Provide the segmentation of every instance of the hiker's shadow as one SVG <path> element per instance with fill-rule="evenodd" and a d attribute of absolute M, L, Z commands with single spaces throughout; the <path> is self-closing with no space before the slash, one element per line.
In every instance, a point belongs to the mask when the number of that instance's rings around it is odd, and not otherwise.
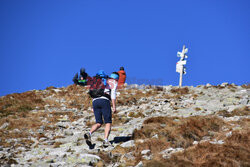
<path fill-rule="evenodd" d="M 87 140 L 86 139 L 86 143 L 89 147 L 89 149 L 94 149 L 96 144 L 92 144 L 91 141 Z"/>
<path fill-rule="evenodd" d="M 132 137 L 130 136 L 118 136 L 120 137 L 116 137 L 111 141 L 109 142 L 114 143 L 126 142 L 132 139 Z"/>

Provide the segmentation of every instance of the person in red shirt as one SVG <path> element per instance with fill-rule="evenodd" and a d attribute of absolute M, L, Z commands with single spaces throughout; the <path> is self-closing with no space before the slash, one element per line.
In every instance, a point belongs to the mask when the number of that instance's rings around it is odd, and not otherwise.
<path fill-rule="evenodd" d="M 118 85 L 118 89 L 120 89 L 124 87 L 124 84 L 126 80 L 126 74 L 124 70 L 124 67 L 120 67 L 120 71 L 118 71 L 119 76 Z"/>

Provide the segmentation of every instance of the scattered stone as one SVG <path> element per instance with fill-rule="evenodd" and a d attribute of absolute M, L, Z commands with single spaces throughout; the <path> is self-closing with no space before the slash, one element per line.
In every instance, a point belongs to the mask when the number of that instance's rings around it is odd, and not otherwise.
<path fill-rule="evenodd" d="M 63 116 L 63 117 L 58 119 L 59 121 L 64 122 L 70 121 L 69 120 L 67 115 Z"/>
<path fill-rule="evenodd" d="M 209 142 L 212 144 L 224 144 L 224 141 L 222 140 L 218 140 L 218 142 L 215 138 L 215 140 Z"/>
<path fill-rule="evenodd" d="M 140 130 L 143 128 L 143 121 L 151 117 L 159 117 L 164 116 L 175 117 L 173 123 L 179 124 L 182 117 L 209 115 L 217 115 L 225 121 L 229 123 L 243 120 L 250 115 L 224 117 L 218 113 L 223 110 L 232 115 L 232 111 L 238 108 L 249 106 L 249 91 L 239 86 L 234 88 L 230 87 L 228 83 L 223 83 L 217 86 L 212 86 L 209 82 L 206 86 L 194 87 L 188 86 L 189 94 L 180 96 L 170 93 L 171 89 L 178 88 L 173 86 L 165 86 L 158 88 L 156 86 L 136 85 L 132 85 L 120 92 L 118 99 L 125 96 L 129 99 L 132 95 L 136 99 L 136 103 L 129 103 L 117 106 L 118 113 L 116 115 L 118 118 L 114 124 L 109 138 L 113 146 L 102 148 L 102 142 L 104 131 L 104 126 L 97 131 L 92 136 L 92 143 L 87 143 L 83 136 L 85 131 L 89 131 L 91 125 L 95 120 L 91 107 L 86 108 L 85 104 L 75 104 L 75 100 L 57 96 L 60 94 L 69 93 L 65 90 L 61 89 L 46 92 L 51 95 L 43 94 L 44 100 L 54 101 L 58 103 L 57 106 L 50 103 L 44 106 L 40 106 L 30 112 L 33 114 L 46 113 L 48 118 L 40 117 L 42 124 L 38 129 L 16 129 L 8 131 L 9 124 L 7 122 L 1 125 L 0 129 L 4 135 L 10 133 L 20 134 L 24 131 L 30 132 L 31 136 L 24 139 L 0 139 L 0 143 L 4 142 L 12 146 L 10 147 L 0 146 L 0 159 L 15 159 L 19 166 L 86 166 L 97 166 L 101 167 L 105 166 L 120 167 L 125 166 L 126 162 L 136 160 L 133 150 L 136 145 L 146 142 L 150 139 L 140 139 L 131 140 L 135 129 Z M 218 132 L 209 131 L 207 136 L 203 136 L 201 140 L 194 141 L 193 145 L 208 141 L 213 144 L 223 144 L 224 140 L 213 140 Z M 241 130 L 243 126 L 233 125 L 229 129 L 226 125 L 222 130 L 226 137 L 231 137 L 233 131 Z M 168 158 L 175 152 L 183 151 L 183 148 L 169 148 L 160 152 L 163 158 Z M 141 150 L 141 157 L 143 161 L 153 159 L 153 155 L 150 150 Z M 145 117 L 134 118 L 136 117 L 127 118 L 127 114 L 131 112 L 141 112 Z M 168 128 L 169 124 L 162 121 L 156 126 L 160 129 Z M 60 118 L 55 117 L 59 121 L 55 125 L 51 120 L 54 116 L 54 112 L 58 114 L 62 113 Z M 69 116 L 64 114 L 67 112 L 73 113 L 74 122 L 70 122 Z M 111 160 L 109 164 L 102 159 L 105 153 Z M 163 133 L 157 132 L 150 138 L 160 138 Z M 31 146 L 27 144 L 20 146 L 25 140 L 34 142 Z M 81 97 L 83 92 L 75 93 L 75 97 Z M 140 167 L 144 166 L 141 160 L 136 166 Z M 157 91 L 157 95 L 147 96 L 154 91 Z M 109 154 L 114 151 L 118 152 L 115 154 Z M 118 157 L 121 161 L 115 161 Z M 137 88 L 141 89 L 139 93 Z M 14 154 L 16 158 L 12 158 Z M 220 88 L 228 87 L 224 89 Z"/>
<path fill-rule="evenodd" d="M 6 129 L 9 125 L 10 124 L 6 122 L 7 123 L 5 123 L 0 127 L 0 131 L 2 129 Z"/>
<path fill-rule="evenodd" d="M 161 152 L 159 153 L 163 155 L 162 157 L 166 159 L 170 158 L 171 154 L 185 150 L 182 148 L 171 148 L 173 147 L 169 148 L 165 150 L 164 150 Z"/>
<path fill-rule="evenodd" d="M 57 127 L 62 128 L 66 128 L 70 126 L 70 123 L 66 122 L 58 122 L 56 125 Z"/>
<path fill-rule="evenodd" d="M 122 156 L 120 160 L 122 164 L 123 162 L 124 164 L 129 161 L 134 160 L 135 160 L 135 157 L 134 157 L 132 152 L 128 152 L 130 153 L 127 153 L 123 155 Z"/>
<path fill-rule="evenodd" d="M 143 162 L 141 161 L 134 167 L 143 167 Z"/>
<path fill-rule="evenodd" d="M 194 141 L 193 144 L 193 145 L 197 145 L 198 143 L 198 141 Z"/>
<path fill-rule="evenodd" d="M 151 160 L 152 158 L 152 156 L 150 155 L 143 155 L 142 158 L 146 160 Z"/>
<path fill-rule="evenodd" d="M 149 155 L 151 152 L 151 150 L 144 150 L 140 152 L 142 153 L 140 154 L 145 155 Z"/>
<path fill-rule="evenodd" d="M 121 143 L 121 147 L 131 147 L 135 146 L 134 141 L 135 140 L 131 140 L 126 142 L 122 144 Z"/>
<path fill-rule="evenodd" d="M 232 136 L 232 131 L 231 131 L 227 133 L 226 132 L 226 137 L 228 137 Z"/>
<path fill-rule="evenodd" d="M 158 134 L 156 134 L 151 138 L 155 138 L 158 139 L 158 137 L 159 139 Z"/>
<path fill-rule="evenodd" d="M 81 162 L 87 162 L 89 164 L 91 162 L 93 164 L 98 162 L 101 158 L 99 156 L 91 154 L 80 154 L 79 157 L 78 157 Z"/>
<path fill-rule="evenodd" d="M 64 134 L 67 136 L 72 136 L 73 135 L 73 131 L 71 130 L 65 130 Z"/>
<path fill-rule="evenodd" d="M 245 98 L 243 99 L 242 99 L 238 102 L 243 105 L 248 105 L 249 103 L 249 99 Z"/>

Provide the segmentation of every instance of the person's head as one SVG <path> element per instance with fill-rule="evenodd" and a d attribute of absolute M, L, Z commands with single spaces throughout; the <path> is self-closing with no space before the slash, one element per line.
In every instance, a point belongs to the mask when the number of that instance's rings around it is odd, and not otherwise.
<path fill-rule="evenodd" d="M 80 70 L 80 74 L 86 73 L 85 72 L 85 68 L 81 68 Z"/>
<path fill-rule="evenodd" d="M 105 70 L 99 70 L 97 74 L 96 73 L 97 76 L 105 78 L 107 76 L 104 71 Z"/>
<path fill-rule="evenodd" d="M 119 74 L 117 72 L 113 72 L 109 77 L 109 78 L 117 80 L 119 80 Z"/>
<path fill-rule="evenodd" d="M 124 67 L 120 67 L 120 70 L 124 70 Z"/>

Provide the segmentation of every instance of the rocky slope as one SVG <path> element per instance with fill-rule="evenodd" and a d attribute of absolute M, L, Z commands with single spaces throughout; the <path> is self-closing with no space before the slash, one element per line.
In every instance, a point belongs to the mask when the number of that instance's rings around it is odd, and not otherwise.
<path fill-rule="evenodd" d="M 102 143 L 104 132 L 103 127 L 92 135 L 92 144 L 87 144 L 83 136 L 95 121 L 91 106 L 91 100 L 87 94 L 88 89 L 74 85 L 61 88 L 49 87 L 44 90 L 35 90 L 17 94 L 11 94 L 0 98 L 0 166 L 108 166 L 187 166 L 250 166 L 249 117 L 249 97 L 250 89 L 249 85 L 237 86 L 233 84 L 224 83 L 217 86 L 208 85 L 204 86 L 178 88 L 173 86 L 162 86 L 129 85 L 124 89 L 118 91 L 117 104 L 118 113 L 113 115 L 113 126 L 109 139 L 113 146 L 103 148 Z"/>

